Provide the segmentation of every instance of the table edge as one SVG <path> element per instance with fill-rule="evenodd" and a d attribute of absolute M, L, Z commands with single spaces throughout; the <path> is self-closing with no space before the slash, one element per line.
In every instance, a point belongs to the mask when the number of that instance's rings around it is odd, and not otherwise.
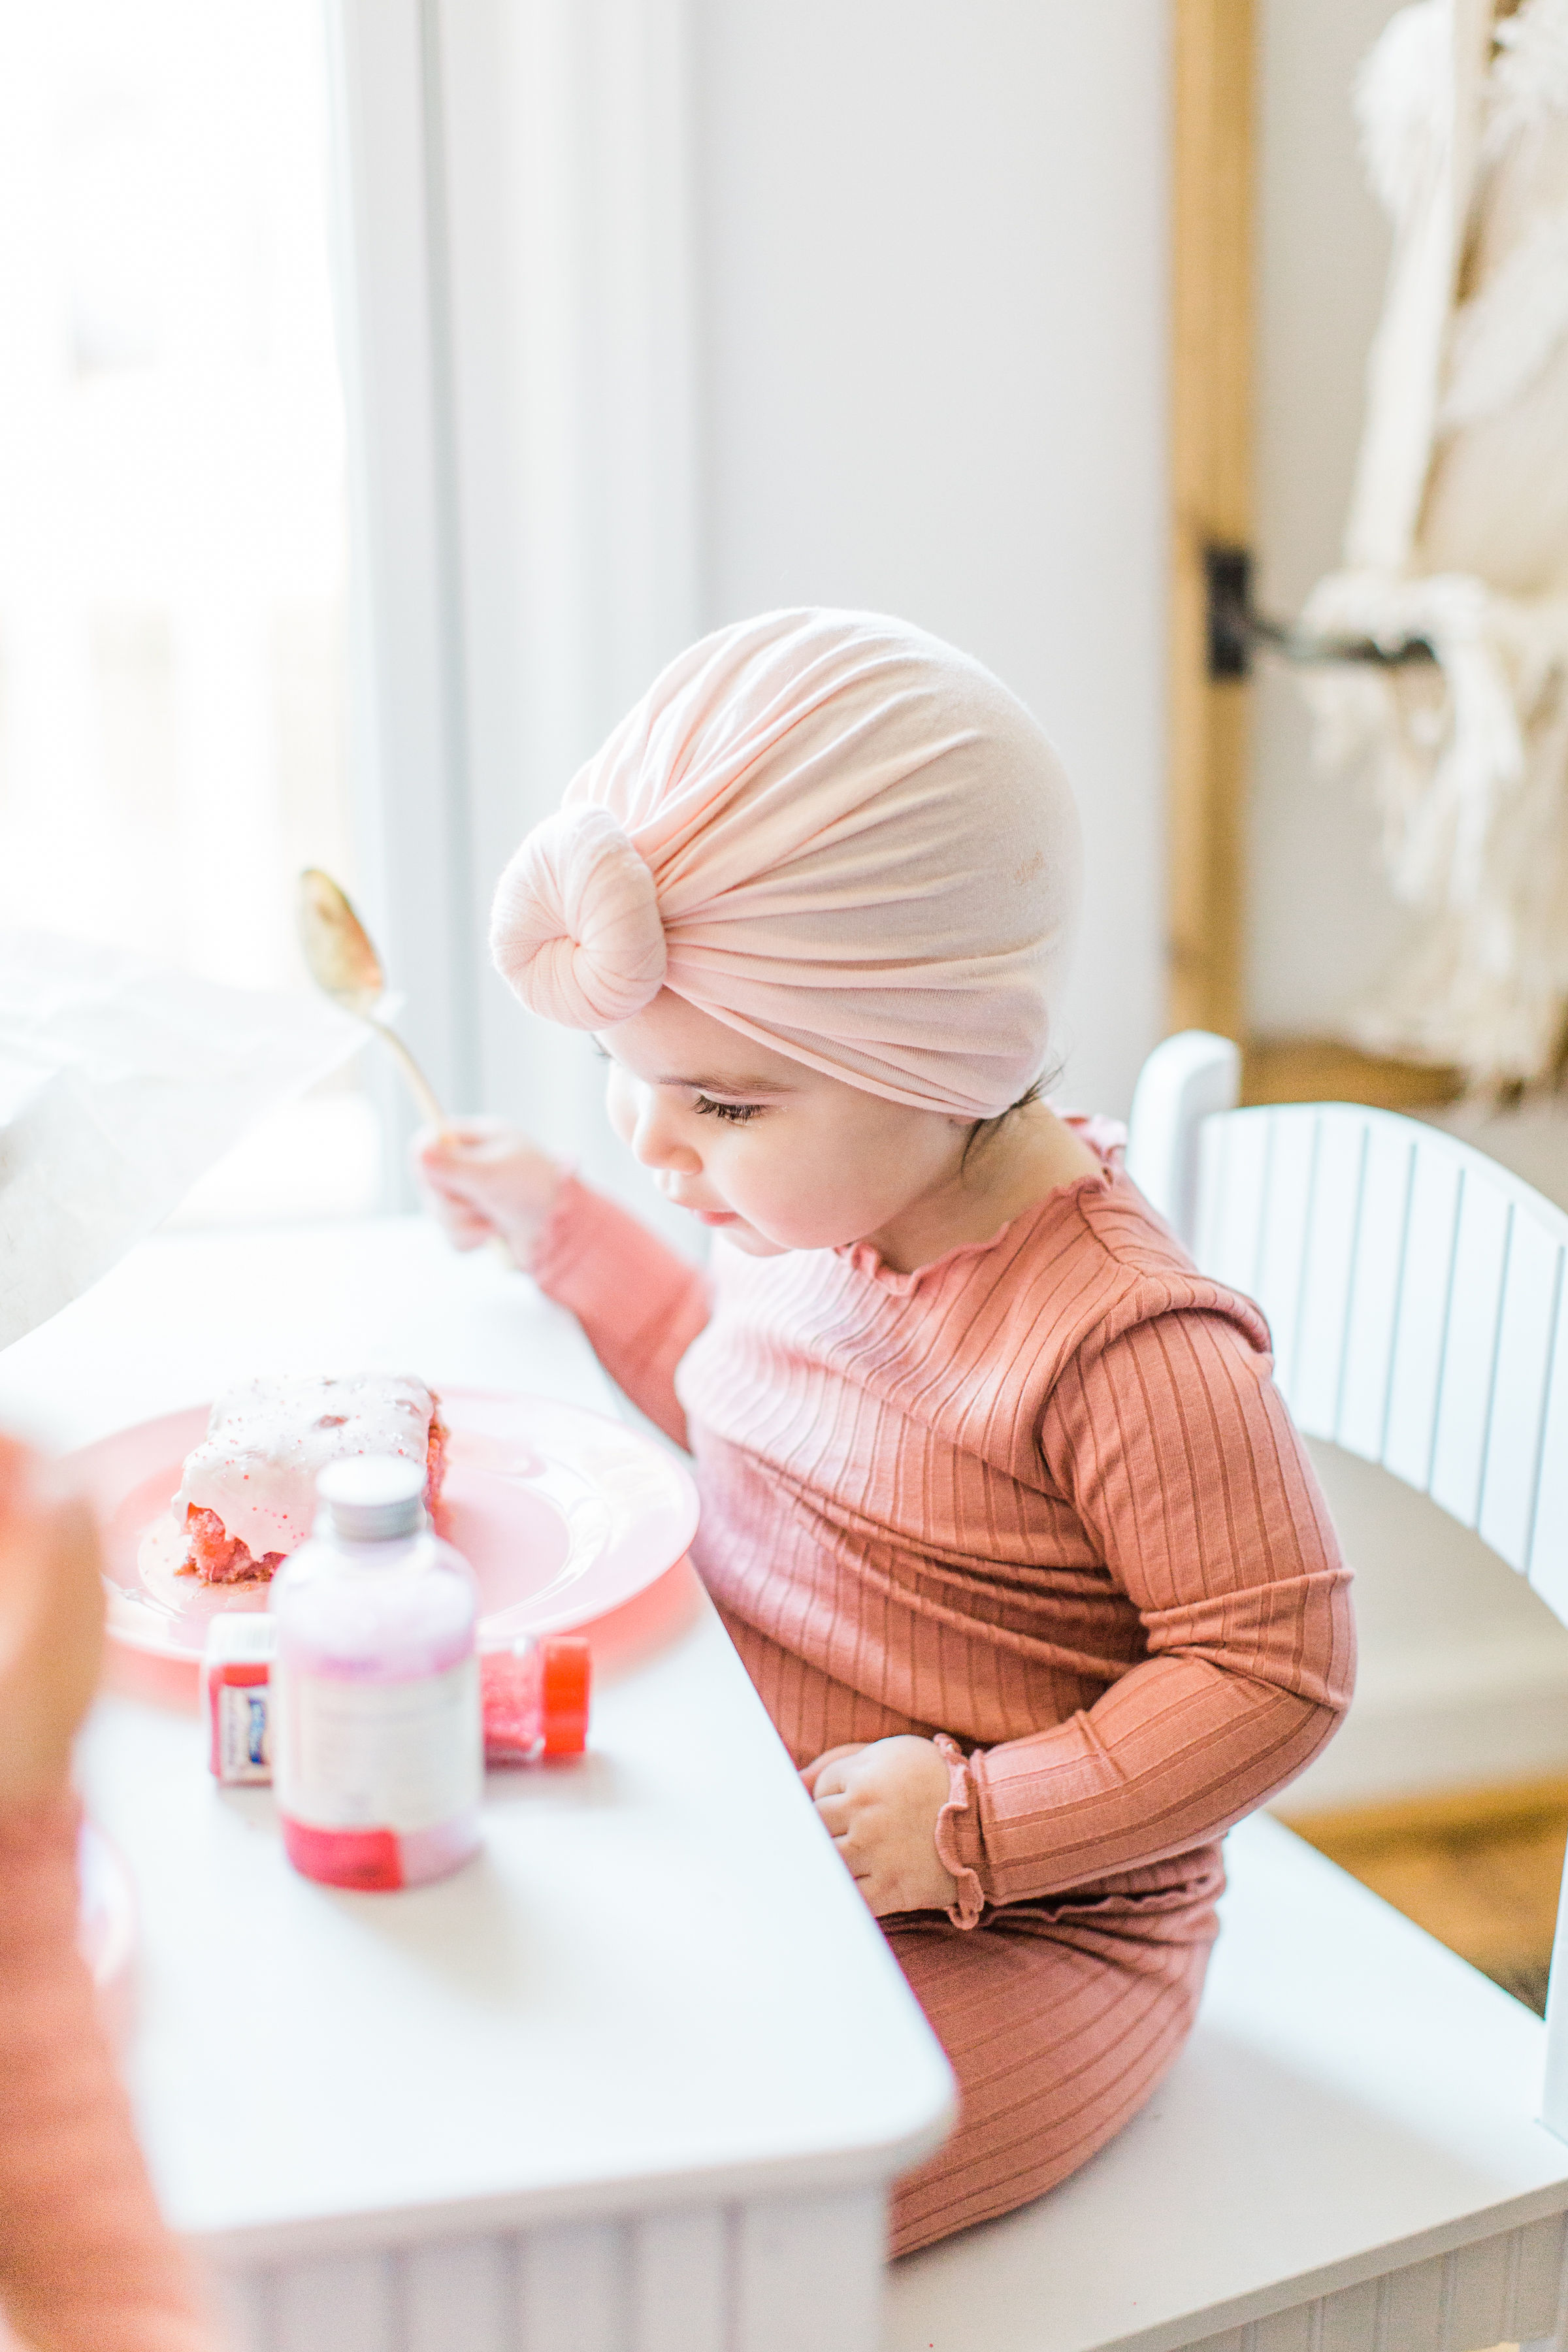
<path fill-rule="evenodd" d="M 422 2205 L 395 2206 L 182 2233 L 183 2242 L 199 2261 L 220 2270 L 247 2269 L 280 2262 L 399 2250 L 427 2244 L 481 2239 L 576 2221 L 622 2220 L 697 2207 L 757 2206 L 889 2185 L 942 2145 L 957 2116 L 957 2093 L 950 2076 L 942 2101 L 923 2121 L 893 2138 L 821 2155 L 784 2156 L 731 2165 L 706 2165 L 678 2173 L 649 2171 Z"/>

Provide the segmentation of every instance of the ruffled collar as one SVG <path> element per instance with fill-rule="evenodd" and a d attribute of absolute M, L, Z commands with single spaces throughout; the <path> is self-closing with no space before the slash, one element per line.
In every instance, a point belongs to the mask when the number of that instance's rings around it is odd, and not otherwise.
<path fill-rule="evenodd" d="M 1089 1192 L 1107 1192 L 1119 1177 L 1126 1130 L 1119 1123 L 1103 1118 L 1061 1115 L 1100 1161 L 1098 1171 L 1083 1172 L 1055 1186 L 1011 1217 L 986 1239 L 957 1244 L 909 1272 L 889 1267 L 873 1244 L 865 1241 L 840 1245 L 831 1254 L 893 1296 L 903 1296 L 962 1261 L 979 1258 L 1004 1248 L 1026 1230 Z"/>

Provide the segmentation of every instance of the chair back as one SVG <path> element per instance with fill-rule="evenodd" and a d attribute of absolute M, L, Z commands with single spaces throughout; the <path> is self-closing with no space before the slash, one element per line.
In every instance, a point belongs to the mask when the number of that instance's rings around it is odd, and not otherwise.
<path fill-rule="evenodd" d="M 1300 1429 L 1383 1466 L 1474 1531 L 1568 1624 L 1568 1315 L 1563 1299 L 1568 1215 L 1480 1151 L 1417 1119 L 1340 1102 L 1173 1112 L 1172 1101 L 1201 1104 L 1200 1065 L 1221 1086 L 1227 1042 L 1187 1032 L 1157 1048 L 1140 1079 L 1130 1134 L 1128 1169 L 1184 1239 L 1201 1269 L 1258 1301 L 1273 1333 L 1276 1378 Z M 1550 2003 L 1545 2122 L 1568 2138 L 1568 1998 Z M 1561 1914 L 1552 1970 L 1565 1941 Z M 1179 1170 L 1193 1170 L 1184 1197 Z"/>

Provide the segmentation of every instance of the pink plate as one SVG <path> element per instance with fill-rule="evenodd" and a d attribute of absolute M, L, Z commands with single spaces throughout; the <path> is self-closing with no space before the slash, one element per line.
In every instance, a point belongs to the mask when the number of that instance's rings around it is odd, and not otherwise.
<path fill-rule="evenodd" d="M 482 1595 L 480 1646 L 498 1646 L 521 1634 L 560 1631 L 588 1623 L 642 1591 L 683 1555 L 697 1525 L 698 1501 L 692 1480 L 676 1458 L 639 1433 L 592 1412 L 532 1396 L 441 1389 L 442 1413 L 452 1433 L 438 1529 L 470 1560 Z M 71 1456 L 104 1528 L 109 1633 L 133 1650 L 194 1662 L 200 1657 L 212 1615 L 266 1608 L 267 1583 L 210 1586 L 178 1570 L 185 1545 L 169 1510 L 185 1455 L 205 1433 L 209 1408 L 203 1404 L 113 1433 Z"/>

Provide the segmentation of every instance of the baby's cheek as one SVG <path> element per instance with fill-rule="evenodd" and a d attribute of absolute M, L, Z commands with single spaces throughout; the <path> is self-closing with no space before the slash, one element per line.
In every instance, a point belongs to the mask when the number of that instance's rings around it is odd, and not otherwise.
<path fill-rule="evenodd" d="M 705 1167 L 718 1191 L 733 1209 L 786 1246 L 797 1246 L 802 1211 L 813 1188 L 786 1153 L 770 1153 L 748 1138 L 725 1139 L 729 1148 L 705 1153 Z"/>

